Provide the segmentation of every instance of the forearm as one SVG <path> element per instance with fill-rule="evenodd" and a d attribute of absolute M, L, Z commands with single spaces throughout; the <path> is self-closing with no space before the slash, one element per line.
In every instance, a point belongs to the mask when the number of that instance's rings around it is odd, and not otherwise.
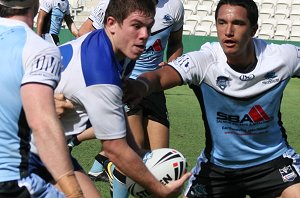
<path fill-rule="evenodd" d="M 71 23 L 68 27 L 73 35 L 76 37 L 80 36 L 78 34 L 78 30 L 75 24 L 76 23 Z"/>
<path fill-rule="evenodd" d="M 167 194 L 167 190 L 165 186 L 164 186 L 152 175 L 144 164 L 140 157 L 128 146 L 125 139 L 119 139 L 117 140 L 107 140 L 103 142 L 103 148 L 110 161 L 112 161 L 120 171 L 144 187 L 155 195 L 159 194 L 160 196 L 166 194 Z"/>

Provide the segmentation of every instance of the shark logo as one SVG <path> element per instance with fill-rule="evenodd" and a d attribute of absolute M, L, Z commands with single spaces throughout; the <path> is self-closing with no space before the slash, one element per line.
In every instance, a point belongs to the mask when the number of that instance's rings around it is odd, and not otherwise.
<path fill-rule="evenodd" d="M 230 81 L 228 77 L 222 76 L 218 76 L 220 77 L 217 77 L 216 83 L 219 88 L 224 91 L 227 86 L 229 85 L 229 81 Z"/>

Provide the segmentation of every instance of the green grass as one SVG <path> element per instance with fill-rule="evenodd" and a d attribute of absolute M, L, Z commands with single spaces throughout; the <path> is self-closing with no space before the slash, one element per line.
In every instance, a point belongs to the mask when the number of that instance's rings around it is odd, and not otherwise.
<path fill-rule="evenodd" d="M 170 147 L 177 149 L 183 153 L 187 159 L 189 166 L 189 170 L 193 167 L 200 152 L 204 146 L 204 129 L 202 121 L 201 114 L 198 102 L 192 91 L 186 86 L 181 86 L 166 91 L 167 102 L 171 126 L 170 131 Z M 299 89 L 300 85 L 300 81 L 294 78 L 289 84 L 285 91 L 282 106 L 282 117 L 288 136 L 289 143 L 300 153 L 300 131 L 298 130 L 300 127 L 299 115 L 300 105 L 299 103 L 300 99 L 300 94 Z M 87 172 L 91 166 L 94 160 L 94 156 L 99 152 L 100 145 L 99 141 L 93 140 L 84 142 L 72 151 L 74 155 L 85 169 Z M 104 198 L 110 198 L 109 192 L 108 183 L 100 182 L 96 182 L 97 189 L 100 189 Z"/>

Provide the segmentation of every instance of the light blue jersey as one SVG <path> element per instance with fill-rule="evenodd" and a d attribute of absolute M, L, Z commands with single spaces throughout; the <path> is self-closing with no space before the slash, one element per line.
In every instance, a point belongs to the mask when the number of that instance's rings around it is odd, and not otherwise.
<path fill-rule="evenodd" d="M 40 0 L 40 9 L 44 10 L 47 13 L 49 13 L 49 18 L 46 18 L 45 24 L 43 28 L 43 34 L 47 33 L 52 34 L 59 35 L 64 17 L 66 15 L 70 15 L 69 7 L 69 3 L 68 0 Z"/>
<path fill-rule="evenodd" d="M 58 48 L 51 44 L 45 41 L 34 33 L 25 23 L 10 19 L 0 18 L 0 72 L 2 75 L 0 79 L 0 88 L 1 92 L 0 103 L 0 182 L 3 182 L 15 180 L 32 182 L 34 188 L 32 192 L 40 189 L 41 185 L 37 183 L 40 179 L 29 175 L 28 170 L 28 166 L 30 143 L 29 145 L 31 132 L 28 126 L 22 106 L 20 91 L 21 86 L 28 83 L 34 83 L 43 84 L 55 88 L 59 82 L 61 69 L 60 54 Z"/>
<path fill-rule="evenodd" d="M 135 79 L 141 74 L 145 72 L 154 70 L 158 68 L 158 64 L 162 62 L 164 57 L 164 52 L 167 45 L 170 34 L 177 31 L 181 29 L 183 25 L 184 10 L 182 2 L 179 0 L 159 0 L 156 6 L 155 22 L 151 30 L 151 34 L 147 41 L 146 46 L 144 51 L 136 62 L 134 69 L 130 77 L 131 78 Z"/>
<path fill-rule="evenodd" d="M 219 43 L 206 44 L 202 46 L 200 50 L 195 52 L 191 52 L 173 61 L 171 65 L 180 73 L 184 83 L 193 84 L 194 89 L 201 106 L 206 133 L 206 145 L 204 153 L 207 159 L 212 163 L 222 167 L 231 168 L 243 168 L 253 166 L 267 162 L 280 156 L 287 151 L 289 147 L 287 141 L 285 130 L 282 124 L 281 118 L 280 107 L 284 89 L 291 77 L 300 76 L 300 48 L 290 45 L 284 45 L 268 44 L 262 40 L 254 39 L 255 51 L 258 62 L 254 70 L 245 74 L 234 71 L 227 63 L 226 57 Z"/>

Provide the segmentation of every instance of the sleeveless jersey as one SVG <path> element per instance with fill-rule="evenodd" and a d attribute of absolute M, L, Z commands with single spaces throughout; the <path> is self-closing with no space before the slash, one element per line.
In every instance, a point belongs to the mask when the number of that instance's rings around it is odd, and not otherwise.
<path fill-rule="evenodd" d="M 49 13 L 49 15 L 44 23 L 43 32 L 43 34 L 47 33 L 52 34 L 59 35 L 61 28 L 62 23 L 65 15 L 70 15 L 69 7 L 69 3 L 68 0 L 40 0 L 40 9 L 44 10 L 47 13 Z"/>
<path fill-rule="evenodd" d="M 38 83 L 53 87 L 53 89 L 56 87 L 60 78 L 61 64 L 59 51 L 57 47 L 45 41 L 34 33 L 25 23 L 18 21 L 4 18 L 0 18 L 0 72 L 2 75 L 0 79 L 0 90 L 1 90 L 0 105 L 0 182 L 20 179 L 28 176 L 28 165 L 30 134 L 31 132 L 26 121 L 22 106 L 20 91 L 20 87 L 27 83 Z"/>
<path fill-rule="evenodd" d="M 269 44 L 262 40 L 254 39 L 256 56 L 258 61 L 254 70 L 248 73 L 240 73 L 233 70 L 227 63 L 226 57 L 219 43 L 205 44 L 201 47 L 200 51 L 191 52 L 173 61 L 171 64 L 180 74 L 184 83 L 197 85 L 194 89 L 201 106 L 206 133 L 206 146 L 204 152 L 208 160 L 217 165 L 228 168 L 243 168 L 257 165 L 271 160 L 283 154 L 289 147 L 287 141 L 285 131 L 281 119 L 280 106 L 284 89 L 291 77 L 300 76 L 300 48 L 287 44 L 283 45 Z"/>
<path fill-rule="evenodd" d="M 122 100 L 123 93 L 122 88 L 122 78 L 127 72 L 131 71 L 134 65 L 134 61 L 125 60 L 121 63 L 117 60 L 110 41 L 103 28 L 87 34 L 75 40 L 60 46 L 64 68 L 60 82 L 56 90 L 57 93 L 62 93 L 75 104 L 75 109 L 65 112 L 61 119 L 67 136 L 80 133 L 88 127 L 88 119 L 93 127 L 93 128 L 98 139 L 112 139 L 121 138 L 126 136 L 126 129 L 123 105 Z"/>

